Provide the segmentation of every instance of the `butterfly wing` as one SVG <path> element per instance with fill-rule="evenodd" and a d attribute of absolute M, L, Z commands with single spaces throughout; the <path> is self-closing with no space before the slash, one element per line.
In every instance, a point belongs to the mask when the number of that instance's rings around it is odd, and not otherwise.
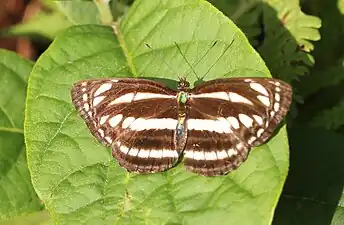
<path fill-rule="evenodd" d="M 74 84 L 71 95 L 73 103 L 81 116 L 85 121 L 91 132 L 100 142 L 107 146 L 111 146 L 113 155 L 118 161 L 120 165 L 130 171 L 144 173 L 156 172 L 165 170 L 173 166 L 178 160 L 179 154 L 174 148 L 173 137 L 177 122 L 176 92 L 161 85 L 155 82 L 143 79 L 134 79 L 128 78 L 120 79 L 115 78 L 111 79 L 102 79 L 84 80 Z"/>
<path fill-rule="evenodd" d="M 277 79 L 261 78 L 232 78 L 228 79 L 220 79 L 206 82 L 201 85 L 194 88 L 189 95 L 188 106 L 189 110 L 186 124 L 188 131 L 188 138 L 184 152 L 184 163 L 186 169 L 203 175 L 211 176 L 225 174 L 239 166 L 246 159 L 250 149 L 263 143 L 271 136 L 274 130 L 286 114 L 290 105 L 292 96 L 292 88 L 286 83 Z"/>

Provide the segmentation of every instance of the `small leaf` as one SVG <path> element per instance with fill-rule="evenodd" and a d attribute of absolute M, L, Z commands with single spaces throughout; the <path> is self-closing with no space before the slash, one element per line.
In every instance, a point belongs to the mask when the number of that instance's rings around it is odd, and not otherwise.
<path fill-rule="evenodd" d="M 291 81 L 302 75 L 309 73 L 309 67 L 314 64 L 313 58 L 309 53 L 314 47 L 310 41 L 316 41 L 320 39 L 319 30 L 322 21 L 316 17 L 307 15 L 302 12 L 299 5 L 299 0 L 283 1 L 265 0 L 263 3 L 263 11 L 264 33 L 265 33 L 263 45 L 258 48 L 259 52 L 265 60 L 273 75 L 287 81 Z"/>
<path fill-rule="evenodd" d="M 41 205 L 32 186 L 26 159 L 23 132 L 23 125 L 25 104 L 26 90 L 28 76 L 32 68 L 32 63 L 23 59 L 11 52 L 0 50 L 0 88 L 1 92 L 0 99 L 0 175 L 0 219 L 7 219 L 30 212 L 36 211 L 40 209 Z"/>
<path fill-rule="evenodd" d="M 52 11 L 54 12 L 49 13 L 42 11 L 40 11 L 32 18 L 26 22 L 15 25 L 6 30 L 2 32 L 3 34 L 18 35 L 24 36 L 25 35 L 32 35 L 37 34 L 45 37 L 50 39 L 54 39 L 58 32 L 65 29 L 71 25 L 64 15 L 57 11 Z"/>
<path fill-rule="evenodd" d="M 97 7 L 93 1 L 78 0 L 74 0 L 72 1 L 56 1 L 56 3 L 58 7 L 68 18 L 71 23 L 76 24 L 101 24 L 101 17 L 97 8 Z"/>
<path fill-rule="evenodd" d="M 163 81 L 169 86 L 174 87 L 179 76 L 185 75 L 193 83 L 198 81 L 176 47 L 175 42 L 179 44 L 181 50 L 194 69 L 197 75 L 205 80 L 237 76 L 266 76 L 270 75 L 263 61 L 250 45 L 241 31 L 227 18 L 209 3 L 198 0 L 154 1 L 148 0 L 136 0 L 119 26 L 114 26 L 117 37 L 109 27 L 94 25 L 88 25 L 73 27 L 57 37 L 51 46 L 40 58 L 31 74 L 28 94 L 25 132 L 29 154 L 29 165 L 32 173 L 34 185 L 39 195 L 45 202 L 56 224 L 197 224 L 201 223 L 222 224 L 224 220 L 232 224 L 270 224 L 276 204 L 288 171 L 288 144 L 284 127 L 270 142 L 253 150 L 248 159 L 239 169 L 226 176 L 211 178 L 204 177 L 184 171 L 182 164 L 166 172 L 147 175 L 140 175 L 128 173 L 112 158 L 110 149 L 104 147 L 94 139 L 71 103 L 70 92 L 73 83 L 82 79 L 108 77 L 144 77 Z M 147 48 L 146 44 L 150 45 L 154 50 Z M 216 40 L 216 46 L 210 49 Z"/>
<path fill-rule="evenodd" d="M 344 169 L 343 165 L 344 159 L 344 136 L 321 128 L 315 128 L 304 126 L 294 126 L 289 130 L 290 138 L 291 164 L 288 176 L 274 219 L 274 225 L 288 225 L 292 224 L 313 225 L 318 225 L 328 224 L 337 225 L 344 224 L 343 211 L 344 200 L 343 196 L 343 179 Z"/>
<path fill-rule="evenodd" d="M 343 125 L 344 125 L 344 99 L 341 100 L 341 101 L 337 103 L 334 107 L 330 109 L 326 109 L 317 113 L 314 117 L 310 123 L 312 125 L 325 128 L 329 130 L 335 130 L 339 128 Z"/>
<path fill-rule="evenodd" d="M 324 88 L 331 88 L 335 86 L 340 84 L 344 79 L 343 75 L 344 71 L 344 57 L 337 60 L 334 65 L 328 67 L 324 69 L 314 69 L 312 72 L 311 76 L 307 76 L 303 78 L 302 77 L 302 82 L 298 82 L 296 86 L 303 98 L 306 98 L 313 94 L 314 94 Z M 341 89 L 340 86 L 339 89 Z"/>

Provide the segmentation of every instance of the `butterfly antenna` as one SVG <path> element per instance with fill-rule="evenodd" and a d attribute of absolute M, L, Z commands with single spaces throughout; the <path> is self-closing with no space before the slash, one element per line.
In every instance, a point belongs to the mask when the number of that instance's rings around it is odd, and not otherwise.
<path fill-rule="evenodd" d="M 166 66 L 170 69 L 176 74 L 177 74 L 179 80 L 180 78 L 181 80 L 180 74 L 171 67 L 161 56 L 160 58 Z M 148 43 L 144 44 L 152 51 L 154 50 Z"/>
<path fill-rule="evenodd" d="M 179 45 L 175 42 L 174 42 L 178 50 L 188 65 L 196 76 L 198 79 L 198 76 L 196 72 L 189 62 L 186 58 L 185 56 L 181 50 Z"/>
<path fill-rule="evenodd" d="M 215 41 L 212 45 L 205 53 L 206 54 L 202 54 L 204 55 L 193 65 L 193 69 L 194 68 L 204 59 L 207 54 L 208 56 L 208 54 L 213 47 L 217 44 L 217 41 Z"/>
<path fill-rule="evenodd" d="M 222 53 L 215 62 L 207 71 L 201 78 L 201 81 L 210 71 L 217 63 L 227 51 L 234 41 L 234 39 L 232 39 L 232 40 Z"/>
<path fill-rule="evenodd" d="M 215 41 L 212 45 L 195 64 L 191 65 L 188 61 L 185 56 L 182 52 L 180 48 L 177 43 L 175 43 L 180 53 L 183 57 L 189 66 L 192 70 L 195 75 L 196 75 L 197 79 L 199 79 L 199 78 L 197 74 L 193 68 L 195 68 L 205 57 L 210 51 L 217 43 L 217 41 Z M 185 70 L 183 74 L 187 74 L 186 73 L 188 69 L 186 70 Z"/>

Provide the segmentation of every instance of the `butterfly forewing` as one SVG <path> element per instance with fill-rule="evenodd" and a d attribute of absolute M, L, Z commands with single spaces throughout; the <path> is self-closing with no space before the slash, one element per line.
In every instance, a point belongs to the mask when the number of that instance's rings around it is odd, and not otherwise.
<path fill-rule="evenodd" d="M 232 78 L 230 79 L 221 79 L 210 81 L 196 87 L 190 92 L 188 101 L 189 107 L 188 117 L 186 123 L 188 130 L 188 140 L 184 152 L 184 162 L 186 169 L 204 175 L 212 176 L 224 174 L 238 167 L 247 157 L 249 150 L 253 147 L 264 143 L 270 136 L 287 112 L 291 101 L 292 91 L 289 85 L 279 80 L 266 78 Z"/>
<path fill-rule="evenodd" d="M 173 140 L 174 131 L 177 123 L 176 99 L 175 101 L 176 92 L 152 81 L 140 79 L 131 79 L 103 79 L 87 80 L 81 81 L 75 84 L 72 89 L 72 101 L 94 136 L 102 143 L 107 146 L 111 146 L 113 155 L 123 167 L 131 171 L 145 173 L 163 171 L 173 166 L 178 159 L 179 153 L 175 150 Z"/>

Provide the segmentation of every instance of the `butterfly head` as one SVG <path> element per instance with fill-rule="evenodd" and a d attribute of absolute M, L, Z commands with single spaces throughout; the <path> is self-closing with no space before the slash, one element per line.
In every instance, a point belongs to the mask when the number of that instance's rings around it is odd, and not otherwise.
<path fill-rule="evenodd" d="M 178 81 L 178 85 L 177 88 L 179 92 L 183 91 L 188 92 L 190 88 L 189 89 L 190 85 L 189 82 L 185 79 L 187 78 L 181 78 L 179 82 Z"/>

